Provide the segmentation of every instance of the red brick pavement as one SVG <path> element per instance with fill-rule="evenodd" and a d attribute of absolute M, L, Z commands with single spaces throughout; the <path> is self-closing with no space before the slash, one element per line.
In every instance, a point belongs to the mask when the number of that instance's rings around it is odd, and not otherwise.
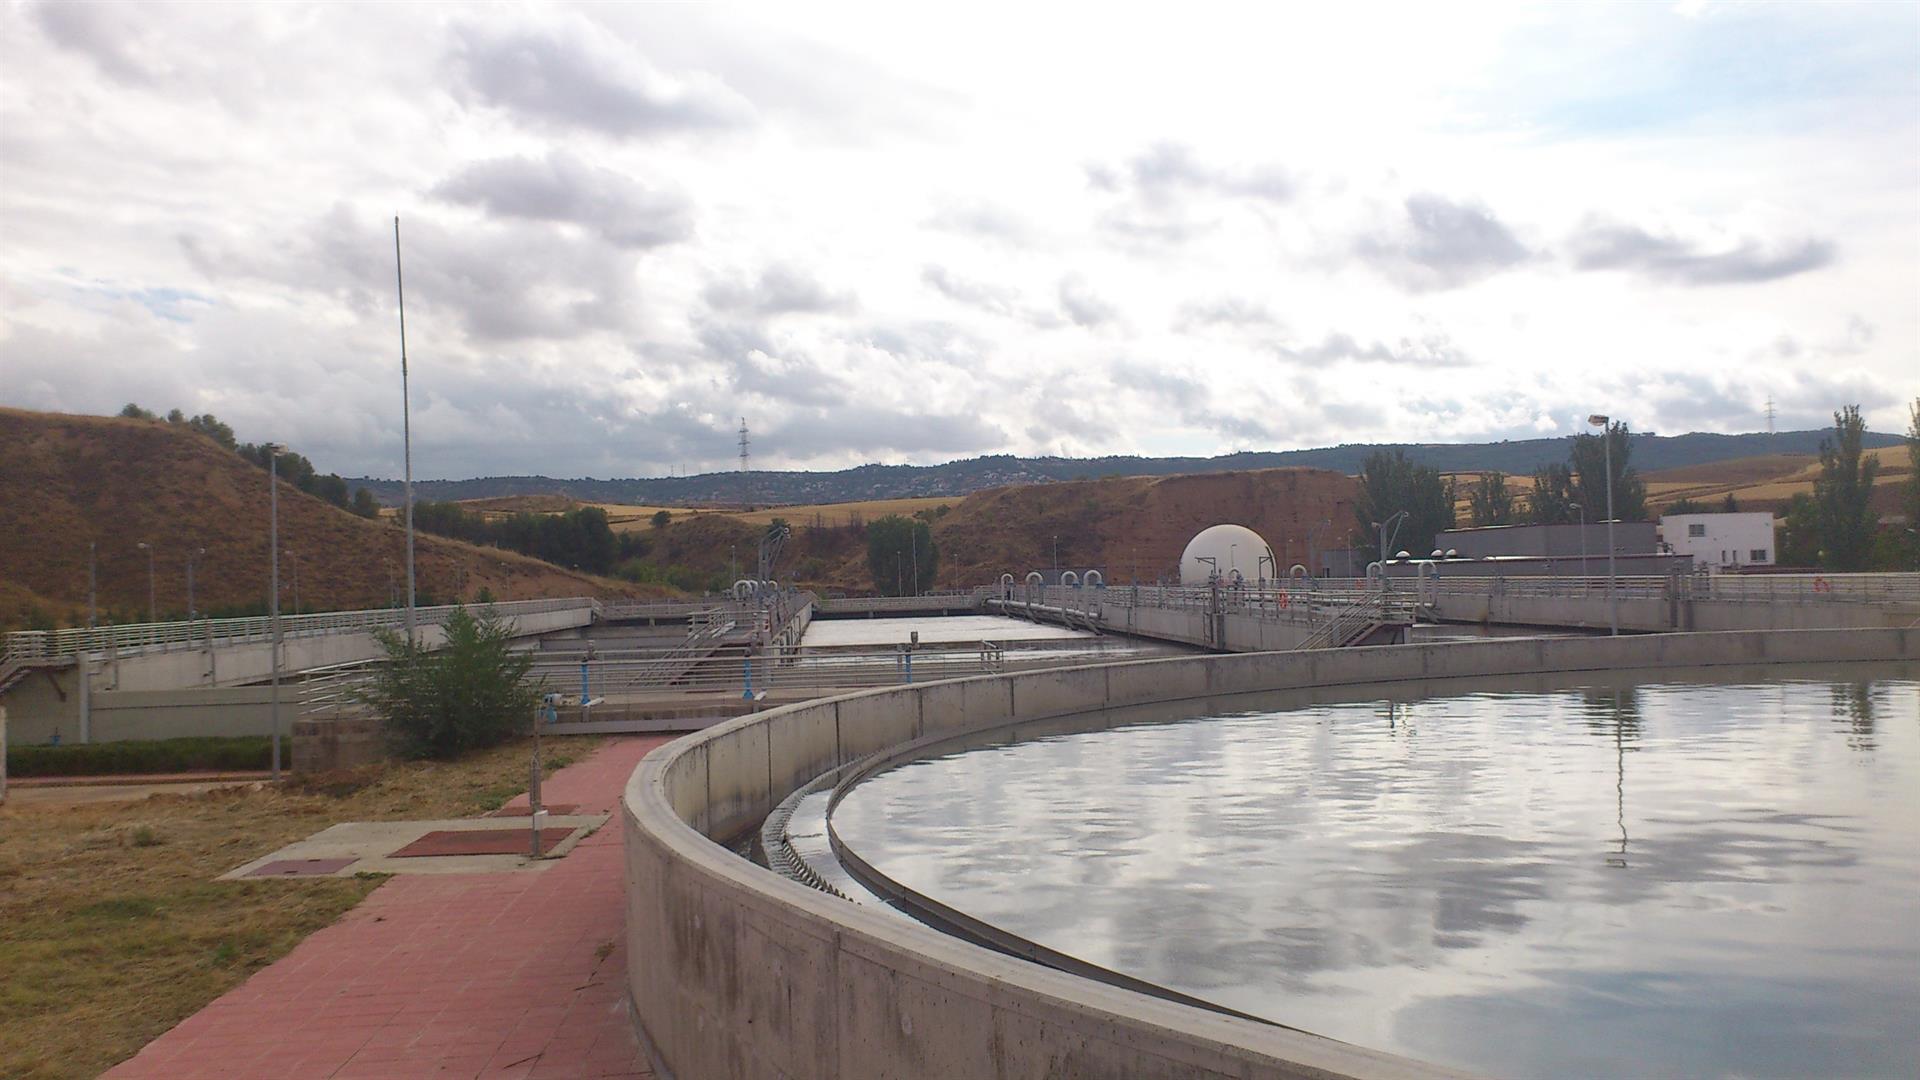
<path fill-rule="evenodd" d="M 614 813 L 608 824 L 544 871 L 395 877 L 335 924 L 312 935 L 281 959 L 173 1028 L 106 1075 L 116 1078 L 308 1078 L 527 1077 L 651 1077 L 627 1008 L 620 791 L 641 757 L 670 736 L 612 740 L 591 757 L 546 779 L 543 798 L 576 803 L 580 813 Z"/>

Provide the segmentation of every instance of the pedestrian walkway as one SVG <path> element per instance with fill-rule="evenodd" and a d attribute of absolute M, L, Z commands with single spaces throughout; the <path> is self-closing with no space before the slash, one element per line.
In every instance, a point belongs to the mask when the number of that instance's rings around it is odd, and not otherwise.
<path fill-rule="evenodd" d="M 640 758 L 672 735 L 611 739 L 589 758 L 546 778 L 543 801 L 573 803 L 579 813 L 611 813 L 609 823 L 543 872 L 395 877 L 341 919 L 160 1037 L 106 1075 L 115 1078 L 311 1078 L 526 1077 L 650 1077 L 627 1007 L 621 791 Z"/>

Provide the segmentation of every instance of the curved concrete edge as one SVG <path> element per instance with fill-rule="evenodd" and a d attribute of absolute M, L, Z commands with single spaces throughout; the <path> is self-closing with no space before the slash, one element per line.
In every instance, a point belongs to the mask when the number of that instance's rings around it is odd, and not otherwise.
<path fill-rule="evenodd" d="M 1920 629 L 1700 633 L 1618 638 L 1532 638 L 1326 651 L 1183 657 L 980 677 L 868 691 L 738 718 L 657 749 L 637 768 L 624 793 L 630 991 L 643 1036 L 669 1074 L 680 1077 L 842 1076 L 1439 1077 L 1458 1073 L 1363 1048 L 1158 1000 L 1015 960 L 806 888 L 750 863 L 717 843 L 752 828 L 787 794 L 821 773 L 915 738 L 1112 707 L 1302 687 L 1593 670 L 1920 659 Z"/>

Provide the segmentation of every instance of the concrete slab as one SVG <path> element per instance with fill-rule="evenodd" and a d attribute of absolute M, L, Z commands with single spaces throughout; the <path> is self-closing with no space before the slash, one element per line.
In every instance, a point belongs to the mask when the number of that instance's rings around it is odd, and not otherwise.
<path fill-rule="evenodd" d="M 270 862 L 250 872 L 247 877 L 307 876 L 333 876 L 358 860 L 343 857 L 327 859 L 278 860 Z"/>
<path fill-rule="evenodd" d="M 391 853 L 392 858 L 435 858 L 469 855 L 506 855 L 517 854 L 531 847 L 533 830 L 500 828 L 487 830 L 437 830 L 429 832 Z M 537 829 L 540 852 L 545 856 L 572 834 L 572 830 L 562 827 Z"/>
<path fill-rule="evenodd" d="M 221 876 L 221 881 L 263 876 L 255 873 L 271 863 L 313 860 L 350 860 L 328 876 L 351 876 L 358 873 L 415 874 L 454 874 L 546 869 L 607 821 L 607 814 L 549 816 L 546 828 L 566 831 L 542 859 L 531 859 L 526 853 L 446 855 L 432 858 L 396 857 L 397 852 L 431 833 L 459 831 L 502 832 L 502 823 L 498 818 L 341 823 L 249 862 Z M 526 831 L 515 829 L 523 841 L 527 839 Z"/>

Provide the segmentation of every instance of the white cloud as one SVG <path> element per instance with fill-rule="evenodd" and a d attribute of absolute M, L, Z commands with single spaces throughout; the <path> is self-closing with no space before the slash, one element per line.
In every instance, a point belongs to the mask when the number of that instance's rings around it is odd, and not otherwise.
<path fill-rule="evenodd" d="M 0 9 L 0 402 L 110 412 L 126 401 L 221 414 L 249 438 L 286 437 L 326 469 L 394 474 L 398 456 L 391 221 L 402 217 L 422 475 L 633 473 L 728 464 L 739 415 L 751 416 L 757 463 L 832 466 L 982 452 L 1193 453 L 1377 439 L 1458 439 L 1538 434 L 1598 408 L 1650 429 L 1756 429 L 1768 395 L 1792 422 L 1816 422 L 1856 399 L 1879 429 L 1904 425 L 1900 402 L 1920 390 L 1920 199 L 1920 64 L 1912 9 L 1730 7 L 1698 20 L 1653 9 L 1396 9 L 1384 39 L 1378 10 L 1192 11 L 1182 21 L 1206 53 L 1171 49 L 1159 24 L 1110 19 L 1092 48 L 1080 14 L 1036 9 L 1012 39 L 997 19 L 940 19 L 900 8 L 407 7 L 24 4 Z"/>

